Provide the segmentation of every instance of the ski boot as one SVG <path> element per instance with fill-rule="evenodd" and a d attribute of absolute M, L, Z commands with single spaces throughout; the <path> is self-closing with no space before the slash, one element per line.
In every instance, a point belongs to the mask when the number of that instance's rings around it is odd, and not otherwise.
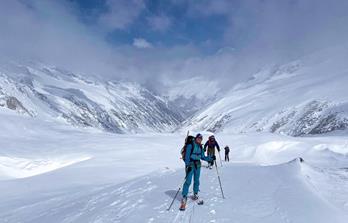
<path fill-rule="evenodd" d="M 198 194 L 193 194 L 195 195 L 191 196 L 191 199 L 197 203 L 199 205 L 203 205 L 204 201 L 201 199 L 199 199 Z"/>
<path fill-rule="evenodd" d="M 191 198 L 194 202 L 195 201 L 199 199 L 198 194 L 195 193 Z"/>
<path fill-rule="evenodd" d="M 179 210 L 181 211 L 185 211 L 187 202 L 187 197 L 183 197 L 185 198 L 182 198 L 181 203 Z"/>

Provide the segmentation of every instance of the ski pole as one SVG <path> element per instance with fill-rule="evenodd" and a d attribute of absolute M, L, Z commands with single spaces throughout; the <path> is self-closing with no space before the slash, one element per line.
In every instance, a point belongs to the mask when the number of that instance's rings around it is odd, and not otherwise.
<path fill-rule="evenodd" d="M 171 211 L 170 210 L 174 202 L 180 191 L 182 186 L 185 182 L 187 177 L 187 173 L 184 180 L 184 181 L 179 187 L 170 205 L 167 209 L 167 211 Z"/>
<path fill-rule="evenodd" d="M 225 199 L 222 187 L 220 176 L 218 170 L 217 163 L 216 165 L 216 160 L 214 161 L 217 173 L 218 178 L 221 191 L 223 199 Z"/>
<path fill-rule="evenodd" d="M 170 205 L 167 209 L 167 211 L 171 211 L 170 210 L 177 196 L 181 189 L 181 186 L 180 186 L 175 195 Z"/>
<path fill-rule="evenodd" d="M 221 168 L 223 166 L 221 156 L 220 151 L 218 151 L 221 165 Z"/>

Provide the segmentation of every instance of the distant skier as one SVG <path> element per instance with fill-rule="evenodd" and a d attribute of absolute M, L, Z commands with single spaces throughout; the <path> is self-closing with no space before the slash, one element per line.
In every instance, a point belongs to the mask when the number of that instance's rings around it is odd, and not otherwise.
<path fill-rule="evenodd" d="M 230 150 L 229 146 L 225 146 L 224 151 L 225 149 L 225 162 L 229 162 L 229 154 Z"/>
<path fill-rule="evenodd" d="M 220 152 L 220 148 L 218 142 L 216 140 L 214 135 L 212 135 L 212 137 L 211 135 L 205 144 L 204 147 L 204 151 L 207 151 L 207 156 L 215 156 L 215 147 L 217 148 L 218 152 Z M 213 168 L 212 167 L 214 163 L 208 166 L 209 168 Z"/>
<path fill-rule="evenodd" d="M 192 197 L 193 200 L 198 200 L 198 196 L 200 181 L 201 160 L 208 161 L 206 162 L 212 163 L 216 160 L 216 156 L 205 156 L 204 151 L 201 143 L 204 137 L 200 134 L 197 134 L 192 143 L 189 143 L 186 145 L 184 157 L 185 165 L 186 176 L 184 186 L 183 184 L 182 197 L 183 197 L 181 203 L 180 210 L 185 210 L 187 201 L 187 197 L 189 190 L 190 184 L 191 186 L 192 176 L 194 179 L 193 190 L 194 194 Z"/>

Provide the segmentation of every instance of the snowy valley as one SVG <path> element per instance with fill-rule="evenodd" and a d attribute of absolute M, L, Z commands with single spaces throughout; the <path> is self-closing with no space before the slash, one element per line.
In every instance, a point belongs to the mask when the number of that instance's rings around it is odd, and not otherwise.
<path fill-rule="evenodd" d="M 348 223 L 348 0 L 298 0 L 89 0 L 0 0 L 0 223 Z"/>
<path fill-rule="evenodd" d="M 123 82 L 97 82 L 59 69 L 41 65 L 1 65 L 0 92 L 1 135 L 0 148 L 0 222 L 194 222 L 316 222 L 346 222 L 348 218 L 348 140 L 346 132 L 348 125 L 347 88 L 347 68 L 338 60 L 320 56 L 320 52 L 294 62 L 261 70 L 251 79 L 238 85 L 222 96 L 202 108 L 191 117 L 185 105 L 174 106 L 176 98 L 157 95 L 135 83 Z M 204 133 L 205 140 L 213 131 L 222 147 L 228 144 L 231 148 L 231 162 L 218 166 L 226 198 L 222 199 L 215 170 L 203 168 L 200 193 L 205 202 L 204 206 L 198 206 L 191 202 L 185 212 L 178 212 L 180 195 L 169 212 L 167 209 L 176 191 L 182 183 L 184 176 L 183 164 L 179 154 L 187 129 Z M 334 65 L 337 72 L 325 75 Z"/>

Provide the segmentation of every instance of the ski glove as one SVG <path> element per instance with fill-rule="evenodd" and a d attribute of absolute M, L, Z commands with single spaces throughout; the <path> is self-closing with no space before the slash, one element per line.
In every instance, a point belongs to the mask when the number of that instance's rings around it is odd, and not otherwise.
<path fill-rule="evenodd" d="M 187 173 L 191 172 L 192 168 L 191 166 L 186 166 L 186 173 Z"/>
<path fill-rule="evenodd" d="M 213 162 L 214 161 L 216 160 L 216 156 L 214 154 L 212 157 Z"/>

